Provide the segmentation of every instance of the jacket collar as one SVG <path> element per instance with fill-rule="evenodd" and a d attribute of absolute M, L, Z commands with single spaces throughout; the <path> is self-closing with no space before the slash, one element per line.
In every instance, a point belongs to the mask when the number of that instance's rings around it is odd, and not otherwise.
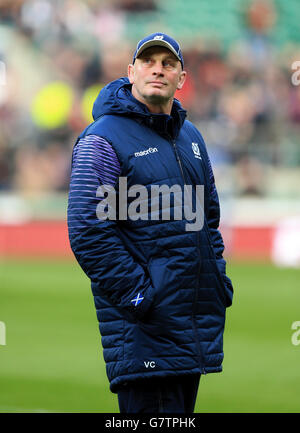
<path fill-rule="evenodd" d="M 152 113 L 148 110 L 147 106 L 139 101 L 133 96 L 131 91 L 132 87 L 127 77 L 123 77 L 110 83 L 101 90 L 94 104 L 93 111 L 93 116 L 95 120 L 99 117 L 106 114 L 115 114 L 124 116 L 133 117 L 137 121 L 144 124 L 153 129 L 160 135 L 167 136 L 173 139 L 177 137 L 186 117 L 186 112 L 181 106 L 180 102 L 174 98 L 171 115 L 163 114 L 156 114 Z"/>

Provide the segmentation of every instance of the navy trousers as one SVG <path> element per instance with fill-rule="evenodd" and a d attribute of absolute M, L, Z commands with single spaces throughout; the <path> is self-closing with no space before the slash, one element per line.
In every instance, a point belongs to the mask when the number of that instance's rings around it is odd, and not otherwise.
<path fill-rule="evenodd" d="M 154 378 L 136 381 L 129 383 L 118 391 L 118 398 L 120 413 L 193 413 L 196 401 L 200 378 L 200 374 L 194 374 L 183 376 L 162 378 L 154 379 Z"/>

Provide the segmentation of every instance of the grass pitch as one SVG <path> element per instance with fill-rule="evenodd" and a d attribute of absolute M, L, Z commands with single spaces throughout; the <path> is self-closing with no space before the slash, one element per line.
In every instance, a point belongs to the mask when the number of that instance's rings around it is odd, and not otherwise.
<path fill-rule="evenodd" d="M 27 260 L 1 260 L 0 269 L 0 320 L 6 325 L 6 345 L 0 345 L 0 412 L 118 412 L 117 396 L 110 393 L 102 353 L 100 336 L 89 282 L 75 261 Z M 227 318 L 224 339 L 224 352 L 223 373 L 211 374 L 201 377 L 195 412 L 300 412 L 300 345 L 292 345 L 292 323 L 300 320 L 300 269 L 280 269 L 268 264 L 238 263 L 228 264 L 228 275 L 232 278 L 235 289 L 233 306 L 227 310 Z"/>

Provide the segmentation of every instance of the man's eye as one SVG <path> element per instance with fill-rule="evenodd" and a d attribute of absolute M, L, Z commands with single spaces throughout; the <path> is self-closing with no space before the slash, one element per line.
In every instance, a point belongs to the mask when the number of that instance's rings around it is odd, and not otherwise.
<path fill-rule="evenodd" d="M 174 67 L 174 62 L 170 61 L 165 61 L 163 65 L 165 66 L 163 67 L 172 68 Z"/>

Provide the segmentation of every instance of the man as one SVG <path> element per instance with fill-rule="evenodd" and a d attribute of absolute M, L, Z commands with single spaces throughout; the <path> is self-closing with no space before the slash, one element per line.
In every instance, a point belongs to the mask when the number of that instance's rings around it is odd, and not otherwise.
<path fill-rule="evenodd" d="M 128 69 L 128 78 L 122 78 L 109 84 L 100 92 L 93 109 L 94 122 L 80 135 L 74 147 L 68 211 L 69 236 L 72 249 L 81 267 L 90 279 L 102 339 L 103 353 L 112 392 L 118 393 L 120 412 L 185 413 L 194 411 L 200 375 L 222 370 L 225 309 L 231 304 L 233 291 L 231 283 L 225 272 L 225 261 L 222 256 L 224 247 L 219 229 L 219 203 L 212 170 L 204 142 L 200 133 L 186 118 L 186 112 L 174 97 L 175 91 L 183 87 L 186 75 L 182 54 L 178 43 L 171 37 L 162 33 L 155 33 L 140 41 Z M 190 216 L 198 203 L 197 192 L 202 184 L 204 189 L 202 224 L 192 225 Z M 173 192 L 166 201 L 164 195 L 150 195 L 158 186 L 163 193 Z M 191 193 L 184 204 L 182 200 L 189 188 Z M 137 195 L 143 196 L 136 205 Z M 192 208 L 186 217 L 187 206 Z"/>

